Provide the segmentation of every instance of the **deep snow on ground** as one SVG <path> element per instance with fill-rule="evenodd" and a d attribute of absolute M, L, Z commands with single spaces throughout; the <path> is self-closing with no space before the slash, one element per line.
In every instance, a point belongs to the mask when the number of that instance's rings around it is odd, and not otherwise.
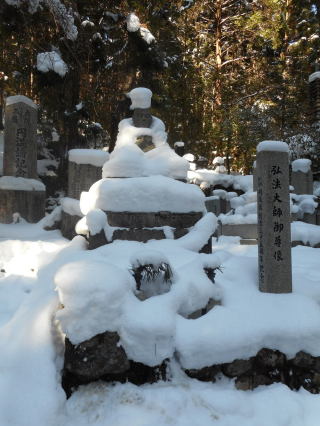
<path fill-rule="evenodd" d="M 59 306 L 58 294 L 54 285 L 54 277 L 58 269 L 67 263 L 84 260 L 107 261 L 119 267 L 126 268 L 133 251 L 131 244 L 124 245 L 119 256 L 120 242 L 92 251 L 86 251 L 84 241 L 80 236 L 70 242 L 62 237 L 59 231 L 44 231 L 37 225 L 20 224 L 16 225 L 0 225 L 0 268 L 6 272 L 0 272 L 0 425 L 37 426 L 101 425 L 112 426 L 172 425 L 195 426 L 199 425 L 236 426 L 318 426 L 320 415 L 320 395 L 313 395 L 302 389 L 296 393 L 280 383 L 268 387 L 262 386 L 253 391 L 236 391 L 234 381 L 221 376 L 216 383 L 202 383 L 185 375 L 174 356 L 170 360 L 168 381 L 138 387 L 132 384 L 110 384 L 98 382 L 79 388 L 67 402 L 60 384 L 60 372 L 63 364 L 62 349 L 58 344 L 53 318 Z M 213 251 L 222 261 L 223 273 L 217 273 L 216 286 L 223 292 L 222 307 L 215 307 L 207 319 L 191 320 L 195 340 L 201 343 L 199 322 L 218 331 L 213 337 L 224 349 L 233 348 L 229 361 L 238 356 L 237 347 L 232 341 L 222 341 L 223 321 L 239 320 L 242 324 L 237 336 L 226 326 L 225 333 L 240 343 L 252 345 L 251 350 L 259 349 L 256 332 L 260 332 L 255 323 L 260 308 L 264 323 L 270 321 L 279 344 L 281 333 L 285 333 L 272 317 L 264 316 L 275 307 L 265 306 L 266 296 L 275 304 L 281 304 L 283 299 L 290 315 L 290 303 L 306 304 L 308 310 L 296 313 L 302 320 L 301 330 L 290 330 L 290 335 L 297 345 L 313 345 L 317 348 L 317 331 L 312 335 L 312 321 L 316 329 L 320 318 L 320 274 L 319 261 L 320 249 L 299 246 L 292 249 L 294 294 L 290 295 L 264 295 L 262 302 L 256 287 L 257 246 L 240 246 L 238 237 L 223 237 L 217 242 L 213 240 Z M 188 259 L 175 257 L 167 242 L 161 244 L 163 251 L 177 270 L 196 256 L 190 252 Z M 189 355 L 191 360 L 202 357 L 201 351 L 196 351 L 196 345 L 190 344 L 190 351 L 185 353 L 185 363 Z M 146 245 L 134 242 L 134 252 L 143 248 L 159 250 L 158 242 L 151 242 Z M 250 310 L 250 302 L 252 307 L 251 315 L 244 315 L 241 310 Z M 311 335 L 302 336 L 303 326 Z M 212 321 L 216 315 L 219 325 Z M 268 324 L 260 324 L 263 331 Z M 265 343 L 262 337 L 261 346 Z M 213 352 L 217 349 L 212 345 Z"/>

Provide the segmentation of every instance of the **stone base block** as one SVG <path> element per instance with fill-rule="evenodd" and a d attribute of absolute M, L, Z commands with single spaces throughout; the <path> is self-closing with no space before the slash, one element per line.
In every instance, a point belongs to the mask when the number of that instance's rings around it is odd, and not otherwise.
<path fill-rule="evenodd" d="M 63 236 L 64 237 L 70 240 L 72 240 L 74 237 L 78 235 L 75 230 L 75 227 L 78 222 L 78 221 L 82 219 L 82 217 L 75 215 L 71 215 L 63 211 L 62 210 L 61 221 L 61 232 Z"/>
<path fill-rule="evenodd" d="M 243 239 L 253 239 L 257 240 L 258 238 L 258 228 L 257 224 L 229 224 L 223 225 L 219 222 L 217 234 L 218 237 L 222 235 L 225 236 L 239 236 Z"/>
<path fill-rule="evenodd" d="M 188 228 L 193 226 L 203 217 L 203 213 L 199 212 L 182 213 L 160 212 L 143 213 L 121 212 L 107 212 L 107 219 L 110 226 L 124 229 L 116 229 L 113 234 L 112 241 L 107 241 L 104 231 L 94 235 L 89 235 L 89 249 L 95 249 L 103 245 L 110 243 L 115 240 L 121 240 L 145 242 L 153 239 L 156 240 L 166 239 L 165 231 L 161 227 L 168 226 L 174 229 L 174 239 L 180 238 L 188 233 Z M 211 240 L 205 245 L 201 252 L 206 252 L 211 253 Z"/>
<path fill-rule="evenodd" d="M 8 224 L 12 223 L 12 215 L 15 213 L 19 213 L 21 217 L 30 223 L 38 223 L 45 215 L 45 207 L 46 191 L 35 191 L 13 190 L 0 189 L 0 223 Z"/>
<path fill-rule="evenodd" d="M 203 212 L 178 213 L 174 213 L 165 211 L 161 212 L 153 212 L 147 213 L 141 212 L 115 212 L 105 211 L 109 225 L 114 227 L 127 228 L 153 228 L 167 226 L 175 228 L 189 228 L 195 225 L 203 216 Z"/>

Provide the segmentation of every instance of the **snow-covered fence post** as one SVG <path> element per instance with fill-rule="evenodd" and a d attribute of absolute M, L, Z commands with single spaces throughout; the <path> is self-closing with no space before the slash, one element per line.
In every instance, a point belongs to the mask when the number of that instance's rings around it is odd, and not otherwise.
<path fill-rule="evenodd" d="M 8 97 L 6 100 L 5 114 L 4 149 L 4 153 L 3 176 L 21 177 L 27 179 L 37 179 L 37 105 L 27 97 L 20 95 Z"/>
<path fill-rule="evenodd" d="M 107 152 L 99 150 L 83 149 L 74 149 L 69 151 L 68 189 L 68 197 L 79 200 L 82 192 L 85 191 L 89 191 L 90 187 L 97 181 L 102 179 L 102 166 L 109 159 L 109 155 Z"/>
<path fill-rule="evenodd" d="M 311 164 L 311 160 L 307 159 L 299 159 L 292 162 L 291 183 L 294 188 L 294 193 L 298 195 L 305 194 L 313 195 L 313 176 L 312 172 L 310 168 Z"/>
<path fill-rule="evenodd" d="M 257 193 L 258 209 L 258 237 L 259 257 L 258 261 L 259 285 L 260 292 L 275 293 L 292 293 L 291 239 L 290 220 L 289 170 L 288 150 L 288 146 L 285 142 L 265 141 L 259 144 L 257 148 L 257 155 L 258 189 Z"/>

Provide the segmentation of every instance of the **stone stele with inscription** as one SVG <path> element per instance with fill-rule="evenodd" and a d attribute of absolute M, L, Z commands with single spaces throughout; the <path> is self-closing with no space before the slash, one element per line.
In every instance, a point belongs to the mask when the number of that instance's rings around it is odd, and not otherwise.
<path fill-rule="evenodd" d="M 4 149 L 4 153 L 3 176 L 22 177 L 28 179 L 37 179 L 37 105 L 27 97 L 20 95 L 8 97 L 6 100 L 5 114 Z"/>
<path fill-rule="evenodd" d="M 290 221 L 289 169 L 288 152 L 288 145 L 283 142 L 266 141 L 259 144 L 257 150 L 257 166 L 258 188 L 257 192 L 258 210 L 258 234 L 259 260 L 258 264 L 259 282 L 259 288 L 261 292 L 274 293 L 292 293 L 292 287 L 291 236 Z"/>

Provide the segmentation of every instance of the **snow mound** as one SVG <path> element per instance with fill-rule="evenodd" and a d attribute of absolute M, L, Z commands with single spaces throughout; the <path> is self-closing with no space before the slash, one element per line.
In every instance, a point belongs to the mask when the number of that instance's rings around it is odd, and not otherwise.
<path fill-rule="evenodd" d="M 33 191 L 45 191 L 46 189 L 45 185 L 41 182 L 37 180 L 33 179 L 26 179 L 21 177 L 3 176 L 0 179 L 0 189 L 14 190 Z"/>
<path fill-rule="evenodd" d="M 310 169 L 311 164 L 311 160 L 307 159 L 299 159 L 292 162 L 292 171 L 295 172 L 300 171 L 304 173 L 307 173 Z"/>
<path fill-rule="evenodd" d="M 262 141 L 264 142 L 260 142 L 257 147 L 257 152 L 266 151 L 288 152 L 289 152 L 289 147 L 287 143 L 279 141 Z"/>
<path fill-rule="evenodd" d="M 110 161 L 104 164 L 102 176 L 103 178 L 114 177 L 137 177 L 159 175 L 179 179 L 186 179 L 189 166 L 188 162 L 179 156 L 168 146 L 159 147 L 145 153 L 136 145 L 127 145 L 119 149 L 113 151 L 110 155 Z"/>
<path fill-rule="evenodd" d="M 66 64 L 61 58 L 61 57 L 57 52 L 53 51 L 52 52 L 48 52 L 40 53 L 37 55 L 37 69 L 41 72 L 46 73 L 51 70 L 57 73 L 60 77 L 64 77 L 67 72 L 68 72 L 68 68 Z"/>
<path fill-rule="evenodd" d="M 54 279 L 59 295 L 60 300 L 64 307 L 62 310 L 58 311 L 56 317 L 60 321 L 62 328 L 70 340 L 75 345 L 89 339 L 95 335 L 108 331 L 113 332 L 118 329 L 119 319 L 119 312 L 123 303 L 127 290 L 134 289 L 135 283 L 131 275 L 126 271 L 106 262 L 94 260 L 84 260 L 69 263 L 60 268 L 55 275 Z"/>
<path fill-rule="evenodd" d="M 138 17 L 133 13 L 131 13 L 126 17 L 126 21 L 127 29 L 129 32 L 135 32 L 139 30 L 140 26 L 140 21 Z"/>
<path fill-rule="evenodd" d="M 203 212 L 205 208 L 204 203 L 205 197 L 202 191 L 196 185 L 188 185 L 178 181 L 162 176 L 149 176 L 149 178 L 139 177 L 128 179 L 103 179 L 93 184 L 88 192 L 82 192 L 80 202 L 81 211 L 85 216 L 91 209 L 100 209 L 104 211 L 122 212 L 126 211 L 131 212 L 151 212 L 168 211 L 177 213 L 198 212 Z"/>

